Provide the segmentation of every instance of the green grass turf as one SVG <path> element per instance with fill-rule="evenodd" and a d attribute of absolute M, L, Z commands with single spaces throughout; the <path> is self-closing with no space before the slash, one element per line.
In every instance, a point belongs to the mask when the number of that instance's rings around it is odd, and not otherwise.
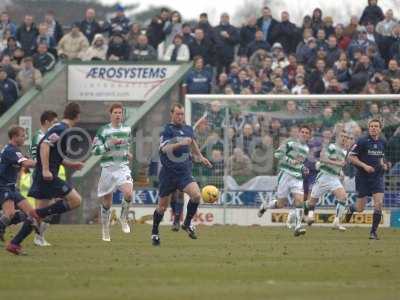
<path fill-rule="evenodd" d="M 48 248 L 39 248 L 32 245 L 32 237 L 24 243 L 29 256 L 16 257 L 1 250 L 0 255 L 0 299 L 59 299 L 77 300 L 82 299 L 208 299 L 336 299 L 383 300 L 400 299 L 400 230 L 380 229 L 381 241 L 368 241 L 368 228 L 353 228 L 344 233 L 333 231 L 327 228 L 310 228 L 305 236 L 294 238 L 286 228 L 239 227 L 233 226 L 199 227 L 199 240 L 190 240 L 184 232 L 172 233 L 168 227 L 161 227 L 161 248 L 150 246 L 150 225 L 136 225 L 133 234 L 124 235 L 118 225 L 112 228 L 112 243 L 107 243 L 100 241 L 100 225 L 77 225 L 50 227 L 46 238 L 54 245 Z M 16 232 L 12 228 L 7 238 Z"/>

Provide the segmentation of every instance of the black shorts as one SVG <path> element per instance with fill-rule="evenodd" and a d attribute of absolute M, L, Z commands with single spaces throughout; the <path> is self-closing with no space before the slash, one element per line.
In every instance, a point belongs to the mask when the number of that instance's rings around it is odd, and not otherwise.
<path fill-rule="evenodd" d="M 360 175 L 356 175 L 355 180 L 356 189 L 357 195 L 358 198 L 362 198 L 367 196 L 371 196 L 376 193 L 384 193 L 384 180 L 383 176 L 369 177 L 364 176 Z"/>
<path fill-rule="evenodd" d="M 4 202 L 10 200 L 17 204 L 25 199 L 19 192 L 15 190 L 15 188 L 0 187 L 0 209 Z"/>
<path fill-rule="evenodd" d="M 43 200 L 49 200 L 57 198 L 61 198 L 65 196 L 71 192 L 72 188 L 69 184 L 57 177 L 56 177 L 51 181 L 46 181 L 41 178 L 36 177 L 33 181 L 32 185 L 27 195 L 36 199 Z"/>
<path fill-rule="evenodd" d="M 159 197 L 163 197 L 167 196 L 171 194 L 177 190 L 183 191 L 184 188 L 189 184 L 195 181 L 190 171 L 178 175 L 162 167 L 162 168 L 159 175 Z"/>

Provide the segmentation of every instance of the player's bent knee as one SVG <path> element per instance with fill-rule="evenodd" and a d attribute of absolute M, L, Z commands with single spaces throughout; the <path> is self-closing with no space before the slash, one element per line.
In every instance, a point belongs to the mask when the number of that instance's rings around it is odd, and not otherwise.
<path fill-rule="evenodd" d="M 200 194 L 196 194 L 189 200 L 193 201 L 191 202 L 200 203 L 201 197 L 201 195 Z"/>

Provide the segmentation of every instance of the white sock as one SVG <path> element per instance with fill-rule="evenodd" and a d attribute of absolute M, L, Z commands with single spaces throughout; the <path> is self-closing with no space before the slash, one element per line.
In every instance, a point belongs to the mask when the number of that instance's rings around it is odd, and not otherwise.
<path fill-rule="evenodd" d="M 266 207 L 268 209 L 273 209 L 277 208 L 277 200 L 273 200 L 269 202 Z"/>
<path fill-rule="evenodd" d="M 303 215 L 303 208 L 297 208 L 295 209 L 296 221 L 296 227 L 297 227 L 301 226 Z"/>
<path fill-rule="evenodd" d="M 106 209 L 102 204 L 101 206 L 101 222 L 103 226 L 109 226 L 110 221 L 110 217 L 111 213 L 110 209 Z"/>
<path fill-rule="evenodd" d="M 131 202 L 129 202 L 124 199 L 122 201 L 121 212 L 121 216 L 120 214 L 121 219 L 127 220 L 128 218 L 129 209 Z"/>
<path fill-rule="evenodd" d="M 43 240 L 44 238 L 44 234 L 46 230 L 47 230 L 50 225 L 50 224 L 46 222 L 42 222 L 40 225 L 40 236 Z"/>
<path fill-rule="evenodd" d="M 336 217 L 339 219 L 341 219 L 344 215 L 346 208 L 345 204 L 341 202 L 338 202 L 336 206 Z"/>

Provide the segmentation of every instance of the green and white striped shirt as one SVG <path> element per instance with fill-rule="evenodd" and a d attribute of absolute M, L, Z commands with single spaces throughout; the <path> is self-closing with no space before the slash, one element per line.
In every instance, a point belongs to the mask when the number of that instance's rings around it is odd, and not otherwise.
<path fill-rule="evenodd" d="M 131 135 L 131 128 L 126 126 L 121 125 L 119 128 L 113 128 L 110 122 L 109 124 L 103 126 L 99 129 L 93 142 L 93 148 L 92 153 L 95 155 L 101 155 L 101 167 L 118 166 L 129 164 L 128 155 L 130 149 Z M 120 144 L 116 145 L 113 145 L 109 142 L 113 139 L 117 139 L 120 140 Z"/>
<path fill-rule="evenodd" d="M 33 160 L 37 160 L 37 153 L 38 149 L 37 148 L 40 141 L 44 136 L 46 134 L 40 129 L 38 129 L 35 133 L 32 138 L 31 144 L 29 148 L 29 153 L 31 157 Z"/>
<path fill-rule="evenodd" d="M 339 162 L 343 162 L 347 159 L 346 158 L 347 151 L 335 144 L 331 143 L 326 147 L 322 150 L 321 157 L 324 158 L 324 157 L 330 160 L 334 160 Z M 320 173 L 324 173 L 329 175 L 340 176 L 341 174 L 342 167 L 325 162 L 321 161 L 320 164 Z"/>
<path fill-rule="evenodd" d="M 308 156 L 309 152 L 309 147 L 305 144 L 300 143 L 298 140 L 293 139 L 289 139 L 281 145 L 274 153 L 275 158 L 279 159 L 279 167 L 282 172 L 286 172 L 290 175 L 300 179 L 302 178 L 302 170 L 304 165 L 303 163 Z M 294 164 L 294 160 L 302 161 L 298 164 Z"/>

